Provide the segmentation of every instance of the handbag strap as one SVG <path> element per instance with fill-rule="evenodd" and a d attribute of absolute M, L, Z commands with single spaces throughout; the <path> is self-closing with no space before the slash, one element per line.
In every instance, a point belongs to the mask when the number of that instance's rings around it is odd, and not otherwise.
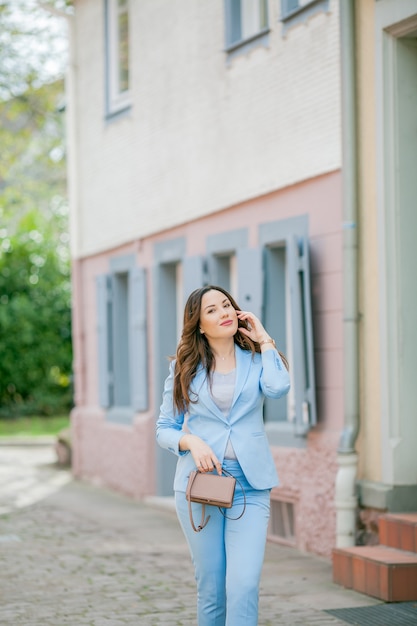
<path fill-rule="evenodd" d="M 243 507 L 242 511 L 238 517 L 230 517 L 225 514 L 221 507 L 218 507 L 223 516 L 228 519 L 233 520 L 237 520 L 241 518 L 245 512 L 246 508 L 246 496 L 245 491 L 240 481 L 229 472 L 223 468 L 222 467 L 222 472 L 234 478 L 239 485 L 241 489 L 244 498 Z"/>
<path fill-rule="evenodd" d="M 204 521 L 205 513 L 205 504 L 202 504 L 202 512 L 200 524 L 199 524 L 197 528 L 194 523 L 192 512 L 192 510 L 191 499 L 188 499 L 188 507 L 190 520 L 192 527 L 195 532 L 200 532 L 207 524 L 210 518 L 210 514 Z M 198 472 L 195 472 L 193 479 L 191 483 L 190 488 L 191 489 L 193 483 L 196 477 Z"/>
<path fill-rule="evenodd" d="M 207 524 L 211 516 L 209 515 L 205 519 L 205 508 L 206 504 L 202 503 L 202 511 L 200 524 L 196 528 L 193 518 L 192 512 L 191 499 L 188 499 L 188 507 L 190 520 L 192 527 L 195 532 L 200 532 Z M 244 499 L 243 507 L 242 511 L 238 517 L 230 517 L 225 514 L 221 507 L 218 507 L 219 510 L 225 518 L 232 520 L 236 520 L 240 519 L 243 515 L 246 509 L 246 495 L 243 487 L 240 481 L 229 472 L 222 467 L 222 472 L 235 479 L 239 485 L 242 491 Z M 197 471 L 193 478 L 193 480 L 190 486 L 191 487 L 197 475 Z"/>

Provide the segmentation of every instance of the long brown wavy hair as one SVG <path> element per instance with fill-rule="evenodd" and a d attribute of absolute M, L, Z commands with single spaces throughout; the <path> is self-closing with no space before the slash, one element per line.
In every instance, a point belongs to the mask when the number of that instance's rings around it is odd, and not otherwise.
<path fill-rule="evenodd" d="M 241 310 L 233 298 L 226 290 L 219 286 L 207 285 L 192 292 L 188 298 L 184 311 L 183 328 L 181 338 L 178 345 L 175 358 L 176 359 L 174 376 L 173 399 L 174 405 L 178 412 L 186 411 L 189 404 L 197 402 L 197 398 L 190 398 L 190 386 L 200 364 L 204 367 L 209 378 L 215 364 L 214 356 L 207 339 L 200 331 L 201 298 L 211 290 L 219 291 L 227 297 L 236 311 Z M 237 331 L 234 337 L 234 342 L 241 348 L 253 353 L 261 351 L 259 344 Z M 246 321 L 238 320 L 238 327 L 249 328 Z"/>

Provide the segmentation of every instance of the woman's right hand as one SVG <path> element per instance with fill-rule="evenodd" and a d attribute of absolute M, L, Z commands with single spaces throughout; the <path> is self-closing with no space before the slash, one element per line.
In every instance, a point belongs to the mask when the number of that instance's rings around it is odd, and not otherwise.
<path fill-rule="evenodd" d="M 179 446 L 180 450 L 189 450 L 193 458 L 197 468 L 201 472 L 211 472 L 215 467 L 219 475 L 221 472 L 221 464 L 212 450 L 200 437 L 192 434 L 186 434 L 180 439 Z"/>

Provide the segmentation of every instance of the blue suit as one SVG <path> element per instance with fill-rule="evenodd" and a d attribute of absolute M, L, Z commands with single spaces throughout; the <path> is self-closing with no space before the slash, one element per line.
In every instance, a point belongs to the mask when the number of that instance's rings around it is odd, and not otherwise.
<path fill-rule="evenodd" d="M 190 398 L 198 397 L 198 402 L 189 405 L 187 420 L 188 431 L 202 438 L 211 447 L 222 464 L 229 435 L 238 460 L 249 483 L 255 489 L 269 489 L 279 484 L 274 463 L 264 429 L 262 408 L 264 397 L 279 398 L 288 392 L 290 384 L 288 373 L 277 351 L 269 350 L 261 354 L 243 350 L 236 345 L 236 386 L 230 414 L 226 419 L 212 399 L 205 370 L 200 367 L 192 383 Z M 184 414 L 173 411 L 172 395 L 174 363 L 170 367 L 170 374 L 166 380 L 160 414 L 157 424 L 157 438 L 159 445 L 179 456 L 173 489 L 185 491 L 190 471 L 196 468 L 190 452 L 179 451 L 179 442 L 183 434 Z"/>
<path fill-rule="evenodd" d="M 290 384 L 288 373 L 277 351 L 272 349 L 255 355 L 236 346 L 236 384 L 230 413 L 226 418 L 212 399 L 206 373 L 202 366 L 198 369 L 191 386 L 190 398 L 198 400 L 188 406 L 187 417 L 173 408 L 173 387 L 174 363 L 170 367 L 170 374 L 166 380 L 157 428 L 157 439 L 159 444 L 179 457 L 174 482 L 178 517 L 189 545 L 194 564 L 198 590 L 198 626 L 256 626 L 258 622 L 258 607 L 259 585 L 268 526 L 270 489 L 278 484 L 278 477 L 263 425 L 263 397 L 279 398 L 288 392 Z M 179 441 L 187 431 L 202 438 L 213 450 L 222 465 L 238 478 L 245 491 L 247 506 L 244 515 L 238 520 L 225 519 L 216 507 L 207 507 L 210 521 L 200 533 L 195 533 L 191 528 L 185 494 L 189 473 L 196 468 L 191 452 L 179 450 Z M 226 512 L 229 517 L 237 517 L 242 510 L 243 495 L 237 483 L 233 507 Z M 236 455 L 236 460 L 223 459 L 229 437 Z M 193 503 L 195 520 L 201 516 L 200 505 Z M 187 430 L 183 430 L 185 418 Z"/>

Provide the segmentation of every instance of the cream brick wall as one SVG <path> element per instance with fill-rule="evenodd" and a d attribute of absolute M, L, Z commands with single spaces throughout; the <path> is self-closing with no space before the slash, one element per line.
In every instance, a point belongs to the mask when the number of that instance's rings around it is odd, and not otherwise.
<path fill-rule="evenodd" d="M 73 214 L 73 252 L 76 257 L 92 254 L 206 215 L 237 203 L 339 168 L 341 164 L 338 1 L 330 0 L 330 13 L 319 13 L 306 23 L 293 26 L 283 38 L 278 0 L 269 1 L 270 28 L 269 48 L 259 47 L 228 62 L 224 49 L 224 0 L 131 0 L 131 56 L 132 108 L 126 116 L 110 121 L 105 120 L 104 45 L 104 0 L 77 0 L 74 24 L 74 100 L 68 104 L 74 109 L 76 123 L 69 140 L 76 165 L 72 182 Z"/>

